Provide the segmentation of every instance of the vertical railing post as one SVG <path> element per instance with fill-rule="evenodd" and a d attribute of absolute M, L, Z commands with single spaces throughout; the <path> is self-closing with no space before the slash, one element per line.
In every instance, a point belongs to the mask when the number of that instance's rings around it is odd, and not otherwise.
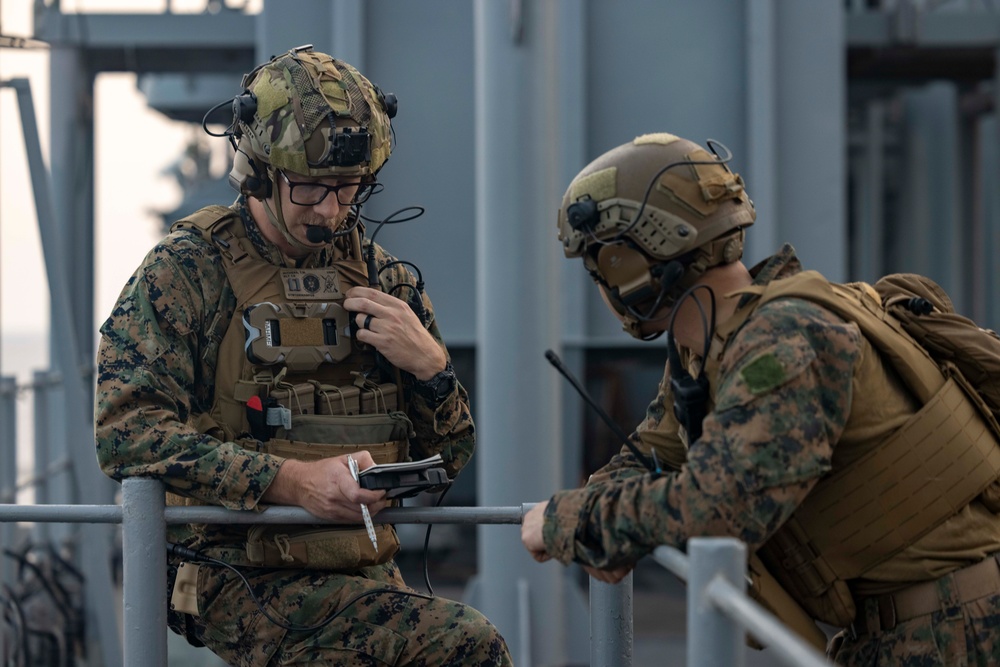
<path fill-rule="evenodd" d="M 0 379 L 0 503 L 16 504 L 17 468 L 17 443 L 16 402 L 17 396 L 16 377 L 3 375 Z M 0 545 L 11 549 L 15 547 L 16 522 L 4 522 L 0 527 Z M 10 559 L 0 554 L 0 584 L 12 584 L 14 579 L 13 568 Z"/>
<path fill-rule="evenodd" d="M 706 589 L 712 580 L 720 576 L 741 590 L 745 590 L 746 546 L 735 538 L 693 538 L 689 540 L 687 552 L 689 556 L 687 615 L 688 638 L 687 647 L 687 667 L 742 667 L 745 662 L 744 630 L 717 607 L 706 597 Z"/>
<path fill-rule="evenodd" d="M 590 579 L 590 664 L 594 666 L 609 667 L 631 667 L 633 651 L 633 573 L 631 572 L 618 584 L 605 583 L 593 578 Z"/>
<path fill-rule="evenodd" d="M 49 398 L 51 389 L 50 385 L 51 377 L 49 372 L 44 370 L 35 370 L 33 374 L 32 392 L 33 402 L 34 448 L 34 488 L 36 504 L 46 505 L 51 503 L 49 479 L 51 462 L 51 435 L 49 424 L 52 417 Z M 47 542 L 51 535 L 50 522 L 36 522 L 33 533 L 35 538 L 41 542 Z"/>
<path fill-rule="evenodd" d="M 161 482 L 151 479 L 131 478 L 123 481 L 122 522 L 123 539 L 124 661 L 125 666 L 140 665 L 147 667 L 167 667 L 166 529 L 164 488 Z"/>

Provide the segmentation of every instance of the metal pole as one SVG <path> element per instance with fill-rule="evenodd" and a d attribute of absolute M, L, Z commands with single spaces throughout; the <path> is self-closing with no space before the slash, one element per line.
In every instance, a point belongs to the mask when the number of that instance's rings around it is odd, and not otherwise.
<path fill-rule="evenodd" d="M 131 478 L 122 482 L 123 499 L 122 504 L 124 623 L 124 664 L 154 667 L 167 667 L 167 641 L 166 544 L 165 499 L 162 483 L 153 479 Z"/>
<path fill-rule="evenodd" d="M 500 524 L 518 525 L 531 504 L 512 507 L 406 507 L 383 510 L 376 517 L 382 522 L 396 524 Z M 255 524 L 335 524 L 339 522 L 318 518 L 299 507 L 272 507 L 262 512 L 228 510 L 222 507 L 193 506 L 189 507 L 174 506 L 164 509 L 165 523 L 172 524 L 208 523 L 238 525 Z M 60 523 L 83 523 L 116 524 L 122 522 L 122 508 L 118 505 L 30 505 L 0 504 L 0 522 L 21 522 L 42 521 Z"/>
<path fill-rule="evenodd" d="M 776 618 L 746 596 L 744 586 L 734 587 L 729 581 L 716 577 L 709 584 L 706 590 L 706 594 L 710 601 L 730 618 L 734 619 L 770 651 L 780 658 L 781 664 L 799 667 L 829 667 L 829 663 L 822 654 L 804 641 Z"/>
<path fill-rule="evenodd" d="M 17 469 L 16 382 L 15 376 L 0 376 L 0 502 L 16 504 Z M 16 535 L 16 525 L 12 523 L 4 523 L 0 528 L 0 547 L 13 549 Z M 0 584 L 12 584 L 14 576 L 11 561 L 0 553 Z"/>
<path fill-rule="evenodd" d="M 480 503 L 495 504 L 542 499 L 561 486 L 560 415 L 549 407 L 562 388 L 558 374 L 544 364 L 544 351 L 559 344 L 558 247 L 549 226 L 537 222 L 548 216 L 566 184 L 553 184 L 553 157 L 543 149 L 559 130 L 549 96 L 532 94 L 531 90 L 544 91 L 556 83 L 548 78 L 547 40 L 559 39 L 553 13 L 562 3 L 518 3 L 512 15 L 513 4 L 480 0 L 474 3 L 475 152 L 477 352 L 477 484 Z M 518 580 L 529 582 L 533 633 L 547 639 L 529 647 L 534 664 L 564 664 L 573 642 L 568 640 L 567 581 L 534 562 L 513 534 L 479 528 L 477 607 L 497 626 L 515 657 L 524 655 L 529 638 L 520 636 Z M 515 132 L 510 130 L 510 108 L 534 120 Z M 510 211 L 520 212 L 512 222 Z"/>
<path fill-rule="evenodd" d="M 745 659 L 744 633 L 742 627 L 720 610 L 708 596 L 707 590 L 712 581 L 718 578 L 725 579 L 739 590 L 745 590 L 746 548 L 742 542 L 733 538 L 693 538 L 688 542 L 689 570 L 687 613 L 688 641 L 687 646 L 687 667 L 743 667 Z"/>
<path fill-rule="evenodd" d="M 47 473 L 50 466 L 51 435 L 49 425 L 51 407 L 49 403 L 49 378 L 50 374 L 46 371 L 34 371 L 33 376 L 33 409 L 34 441 L 35 501 L 37 505 L 48 505 L 52 500 L 49 493 L 49 486 Z M 35 537 L 41 541 L 49 541 L 51 534 L 49 522 L 40 522 L 35 524 L 34 531 Z"/>
<path fill-rule="evenodd" d="M 590 578 L 590 664 L 594 666 L 621 667 L 628 667 L 632 666 L 633 646 L 633 575 L 631 571 L 619 584 L 611 584 Z"/>
<path fill-rule="evenodd" d="M 860 182 L 860 193 L 858 198 L 862 214 L 858 219 L 858 230 L 853 245 L 855 252 L 855 264 L 857 271 L 850 278 L 858 280 L 875 281 L 884 273 L 885 259 L 882 240 L 883 232 L 884 210 L 883 206 L 885 193 L 884 183 L 885 133 L 885 103 L 880 100 L 871 100 L 866 107 L 866 140 L 864 148 L 864 177 Z"/>
<path fill-rule="evenodd" d="M 525 514 L 534 503 L 527 503 L 520 506 L 506 507 L 410 507 L 388 508 L 375 515 L 383 523 L 442 524 L 520 524 Z M 315 517 L 302 508 L 275 506 L 261 512 L 244 512 L 232 511 L 222 507 L 194 506 L 189 507 L 171 506 L 165 510 L 167 524 L 209 523 L 256 524 L 337 523 Z"/>
<path fill-rule="evenodd" d="M 746 132 L 748 154 L 744 163 L 748 165 L 748 184 L 754 201 L 761 214 L 756 221 L 753 233 L 748 236 L 746 256 L 751 264 L 770 255 L 780 245 L 778 167 L 778 119 L 777 10 L 774 0 L 748 0 L 744 3 L 746 15 L 746 57 L 745 62 L 747 121 Z"/>

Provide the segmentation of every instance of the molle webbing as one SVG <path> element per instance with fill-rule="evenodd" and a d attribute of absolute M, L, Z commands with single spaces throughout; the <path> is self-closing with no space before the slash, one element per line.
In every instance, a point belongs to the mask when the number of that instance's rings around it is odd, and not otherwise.
<path fill-rule="evenodd" d="M 301 372 L 289 367 L 283 376 L 277 366 L 254 367 L 245 355 L 246 333 L 243 316 L 248 307 L 266 303 L 274 305 L 288 304 L 291 309 L 297 304 L 339 303 L 350 286 L 369 284 L 366 262 L 362 259 L 361 239 L 358 229 L 325 250 L 335 257 L 335 267 L 310 267 L 282 268 L 263 259 L 250 241 L 235 209 L 217 206 L 203 209 L 175 224 L 174 228 L 193 229 L 217 248 L 236 301 L 233 317 L 224 330 L 219 350 L 215 381 L 215 396 L 210 415 L 224 432 L 224 439 L 233 439 L 248 431 L 245 402 L 255 394 L 265 399 L 269 392 L 282 389 L 277 379 L 282 376 L 284 385 L 297 385 L 312 381 L 335 386 L 350 386 L 356 375 L 374 369 L 375 359 L 372 349 L 351 343 L 346 358 L 339 358 L 337 363 L 324 363 L 316 370 Z M 319 276 L 319 287 L 313 294 L 288 284 L 307 273 Z M 396 383 L 402 383 L 397 371 Z"/>
<path fill-rule="evenodd" d="M 789 522 L 795 524 L 810 549 L 801 556 L 797 569 L 806 578 L 811 567 L 828 570 L 844 580 L 855 578 L 909 546 L 963 508 L 997 478 L 1000 471 L 1000 447 L 980 414 L 955 380 L 949 379 L 941 391 L 881 446 L 850 466 L 821 481 Z M 822 589 L 826 577 L 820 576 L 816 582 L 802 581 L 807 590 Z"/>
<path fill-rule="evenodd" d="M 775 548 L 797 587 L 808 595 L 820 595 L 835 579 L 848 580 L 860 576 L 912 544 L 963 508 L 1000 476 L 1000 441 L 995 422 L 968 393 L 975 391 L 948 365 L 943 369 L 887 314 L 874 290 L 865 284 L 834 285 L 812 270 L 760 287 L 751 287 L 741 292 L 761 295 L 760 305 L 779 298 L 795 297 L 811 301 L 858 325 L 862 332 L 924 406 L 910 420 L 865 456 L 820 481 L 799 509 L 763 551 Z"/>

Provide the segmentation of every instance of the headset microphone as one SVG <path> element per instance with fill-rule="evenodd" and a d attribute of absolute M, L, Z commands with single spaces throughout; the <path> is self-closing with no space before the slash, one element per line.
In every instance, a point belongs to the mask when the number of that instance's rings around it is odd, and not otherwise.
<path fill-rule="evenodd" d="M 645 455 L 636 447 L 629 436 L 606 413 L 587 392 L 555 353 L 551 350 L 546 350 L 545 355 L 546 359 L 565 377 L 590 407 L 594 409 L 612 431 L 644 466 L 654 473 L 661 474 L 662 470 L 656 458 L 655 450 L 652 450 L 652 457 Z"/>
<path fill-rule="evenodd" d="M 307 226 L 306 235 L 308 241 L 312 243 L 328 243 L 332 241 L 334 237 L 334 231 L 328 228 L 319 226 Z"/>

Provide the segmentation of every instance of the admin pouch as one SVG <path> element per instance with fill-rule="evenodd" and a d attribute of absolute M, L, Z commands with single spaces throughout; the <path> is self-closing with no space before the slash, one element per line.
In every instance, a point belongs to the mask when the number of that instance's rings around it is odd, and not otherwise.
<path fill-rule="evenodd" d="M 386 524 L 375 524 L 377 550 L 372 544 L 364 527 L 323 525 L 297 526 L 258 525 L 251 527 L 247 535 L 246 554 L 249 564 L 260 567 L 332 570 L 353 570 L 386 562 L 399 551 L 400 543 L 393 527 Z M 356 415 L 324 415 L 306 414 L 293 416 L 290 429 L 278 428 L 277 436 L 258 445 L 259 450 L 278 456 L 311 462 L 329 456 L 368 451 L 376 464 L 391 463 L 406 460 L 408 438 L 413 436 L 412 424 L 404 412 L 397 412 L 382 414 Z M 338 443 L 334 445 L 318 445 L 317 442 Z"/>

